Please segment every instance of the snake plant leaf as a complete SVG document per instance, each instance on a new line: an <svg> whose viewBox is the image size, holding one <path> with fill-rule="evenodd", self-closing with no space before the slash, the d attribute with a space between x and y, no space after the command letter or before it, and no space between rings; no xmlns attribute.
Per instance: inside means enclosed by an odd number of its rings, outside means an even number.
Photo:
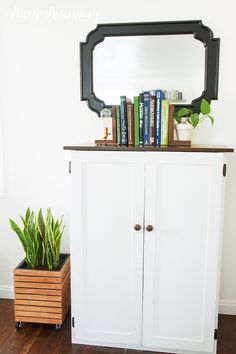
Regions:
<svg viewBox="0 0 236 354"><path fill-rule="evenodd" d="M13 231L16 233L20 240L22 244L23 248L26 253L27 249L27 243L25 239L24 235L19 226L11 219L8 221L10 221L10 225Z"/></svg>
<svg viewBox="0 0 236 354"><path fill-rule="evenodd" d="M25 217L25 221L27 224L31 213L29 206L26 211Z"/></svg>
<svg viewBox="0 0 236 354"><path fill-rule="evenodd" d="M42 266L42 247L41 236L39 236L38 243L37 258L37 267Z"/></svg>
<svg viewBox="0 0 236 354"><path fill-rule="evenodd" d="M34 264L33 264L30 256L29 255L28 249L26 252L26 257L25 258L27 265L28 263L29 268L34 269Z"/></svg>
<svg viewBox="0 0 236 354"><path fill-rule="evenodd" d="M202 98L200 109L201 109L201 113L205 115L208 115L209 114L211 110L210 105L207 100L203 99Z"/></svg>
<svg viewBox="0 0 236 354"><path fill-rule="evenodd" d="M41 257L41 264L43 268L45 264L45 249L43 244L42 243Z"/></svg>
<svg viewBox="0 0 236 354"><path fill-rule="evenodd" d="M27 229L25 228L23 231L27 245L27 257L31 265L32 269L34 269L36 264L36 256L34 247L34 243L32 242L31 238Z"/></svg>
<svg viewBox="0 0 236 354"><path fill-rule="evenodd" d="M49 241L48 234L49 233L45 232L45 255L47 266L49 270L52 270L53 266L52 259L51 249Z"/></svg>
<svg viewBox="0 0 236 354"><path fill-rule="evenodd" d="M38 226L40 234L42 237L43 239L45 236L45 224L42 212L42 209L40 209L38 214L37 221Z"/></svg>
<svg viewBox="0 0 236 354"><path fill-rule="evenodd" d="M55 234L58 230L59 224L59 222L57 219L55 223L54 222L54 227L53 227Z"/></svg>
<svg viewBox="0 0 236 354"><path fill-rule="evenodd" d="M28 226L31 227L34 223L35 219L34 221L34 214L33 210L30 214L30 216L28 220Z"/></svg>
<svg viewBox="0 0 236 354"><path fill-rule="evenodd" d="M52 257L53 267L55 267L55 256L56 258L55 251L54 236L52 225L52 224L48 226L49 233L49 237L48 238L51 250Z"/></svg>
<svg viewBox="0 0 236 354"><path fill-rule="evenodd" d="M36 242L37 248L37 266L42 266L42 240L40 235L38 231L37 232L37 244Z"/></svg>
<svg viewBox="0 0 236 354"><path fill-rule="evenodd" d="M60 256L60 246L62 234L63 232L60 233L59 231L59 234L55 240L55 252L56 256L55 263L56 268L60 267L59 266Z"/></svg>
<svg viewBox="0 0 236 354"><path fill-rule="evenodd" d="M40 244L41 244L39 248L39 255L41 266L44 267L45 263L46 254L45 241L45 222L43 216L42 209L40 209L38 213L37 220L37 222L38 234L41 239Z"/></svg>
<svg viewBox="0 0 236 354"><path fill-rule="evenodd" d="M21 216L20 217L23 223L24 227L28 228L27 227L27 225L28 225L25 219Z"/></svg>
<svg viewBox="0 0 236 354"><path fill-rule="evenodd" d="M30 238L33 244L35 243L35 229L34 225L31 220L32 219L29 219L29 223L27 228L26 228L28 232Z"/></svg>
<svg viewBox="0 0 236 354"><path fill-rule="evenodd" d="M54 269L58 269L60 261L60 248L61 238L65 227L62 223L63 217L59 220L53 217L50 207L47 211L46 217L44 220L42 209L40 209L36 217L33 211L28 207L25 214L25 217L21 217L23 228L22 230L14 221L10 219L10 224L12 229L18 236L21 242L25 252L25 259L29 267L33 269L37 267L45 267L50 270Z"/></svg>

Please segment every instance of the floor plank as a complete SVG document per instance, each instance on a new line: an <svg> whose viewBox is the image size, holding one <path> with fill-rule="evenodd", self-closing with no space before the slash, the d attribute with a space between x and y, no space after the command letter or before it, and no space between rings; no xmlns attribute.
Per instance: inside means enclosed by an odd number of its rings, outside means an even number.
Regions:
<svg viewBox="0 0 236 354"><path fill-rule="evenodd" d="M68 315L66 318L61 331L56 332L54 326L50 325L25 324L20 331L15 330L13 301L0 299L0 354L139 354L160 354L152 352L123 349L77 345L71 344L70 316ZM217 354L236 354L236 316L220 315L219 318L218 345Z"/></svg>

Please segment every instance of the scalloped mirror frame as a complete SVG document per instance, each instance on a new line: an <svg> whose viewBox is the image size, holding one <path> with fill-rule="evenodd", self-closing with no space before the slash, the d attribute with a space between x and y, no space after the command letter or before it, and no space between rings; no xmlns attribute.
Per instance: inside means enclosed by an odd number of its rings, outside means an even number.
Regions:
<svg viewBox="0 0 236 354"><path fill-rule="evenodd" d="M189 21L174 21L156 22L122 23L98 24L95 29L88 33L85 42L80 42L80 59L81 81L81 100L87 102L89 108L99 116L102 109L107 108L111 108L111 104L105 103L102 99L97 97L93 87L93 51L96 45L102 42L107 37L128 36L173 35L193 34L194 38L202 42L205 48L205 60L204 89L201 95L193 100L191 104L181 105L177 104L175 108L188 107L199 113L202 98L205 98L210 104L212 100L217 100L218 96L219 57L220 43L220 38L214 38L212 30L203 24L201 20L193 20Z"/></svg>

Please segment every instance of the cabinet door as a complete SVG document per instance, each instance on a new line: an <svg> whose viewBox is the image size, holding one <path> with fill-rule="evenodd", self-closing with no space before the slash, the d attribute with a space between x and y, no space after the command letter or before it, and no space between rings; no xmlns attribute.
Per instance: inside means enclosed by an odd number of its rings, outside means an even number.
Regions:
<svg viewBox="0 0 236 354"><path fill-rule="evenodd" d="M152 232L145 232L144 273L144 293L143 344L146 346L166 349L214 352L214 331L216 322L218 289L218 266L220 238L221 205L223 177L222 173L223 161L223 154L175 153L163 153L157 154L147 153L146 157L145 194L145 220L146 225L150 224L154 227Z"/></svg>
<svg viewBox="0 0 236 354"><path fill-rule="evenodd" d="M143 224L144 202L144 153L102 152L74 152L72 160L72 177L73 181L72 196L72 235L71 242L72 264L72 315L75 320L75 327L73 331L73 343L124 343L141 344L142 292L143 244L143 228L139 231L134 230L134 224Z"/></svg>

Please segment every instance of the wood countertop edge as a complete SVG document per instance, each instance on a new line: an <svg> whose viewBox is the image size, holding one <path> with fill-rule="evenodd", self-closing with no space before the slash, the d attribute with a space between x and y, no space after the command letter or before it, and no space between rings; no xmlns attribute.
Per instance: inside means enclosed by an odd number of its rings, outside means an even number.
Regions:
<svg viewBox="0 0 236 354"><path fill-rule="evenodd" d="M135 146L126 147L128 146L106 146L86 145L70 145L62 147L64 150L77 151L119 151L124 152L128 151L139 152L146 152L144 151L151 152L188 152L223 153L230 153L234 152L234 148L231 147L207 145L192 145L191 147L181 146L154 147L148 146L147 147L139 146L135 147Z"/></svg>

